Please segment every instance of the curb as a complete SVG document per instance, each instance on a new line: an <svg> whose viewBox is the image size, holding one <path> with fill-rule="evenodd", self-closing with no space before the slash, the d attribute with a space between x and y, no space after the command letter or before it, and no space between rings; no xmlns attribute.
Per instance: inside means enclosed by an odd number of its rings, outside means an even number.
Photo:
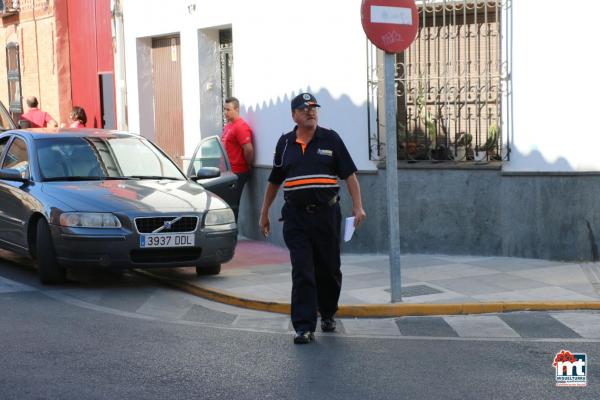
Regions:
<svg viewBox="0 0 600 400"><path fill-rule="evenodd" d="M572 310L600 310L600 301L574 301L562 302L540 301L505 301L501 302L469 303L419 304L408 304L404 303L386 304L340 305L336 316L344 318L384 318L410 316L437 315L457 315L512 312L517 311L549 311ZM195 284L195 285L179 280L162 277L147 271L135 269L135 272L174 288L179 289L193 295L232 306L255 310L290 315L290 303L273 302L236 296L229 292Z"/></svg>

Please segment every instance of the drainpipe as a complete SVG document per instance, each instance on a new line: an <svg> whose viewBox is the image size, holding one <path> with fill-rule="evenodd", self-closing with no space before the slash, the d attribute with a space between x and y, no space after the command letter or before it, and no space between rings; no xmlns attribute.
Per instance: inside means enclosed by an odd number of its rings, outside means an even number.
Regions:
<svg viewBox="0 0 600 400"><path fill-rule="evenodd" d="M116 105L117 129L126 131L128 129L127 118L127 104L126 85L125 62L125 54L124 50L125 46L124 36L122 4L121 0L111 0L112 30L113 50L114 54L115 72Z"/></svg>

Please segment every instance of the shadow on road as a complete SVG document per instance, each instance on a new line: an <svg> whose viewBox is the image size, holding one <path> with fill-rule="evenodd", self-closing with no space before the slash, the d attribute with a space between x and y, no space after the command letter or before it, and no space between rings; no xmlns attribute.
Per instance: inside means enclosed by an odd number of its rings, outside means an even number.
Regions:
<svg viewBox="0 0 600 400"><path fill-rule="evenodd" d="M33 259L5 250L0 250L0 276L31 286L38 288L55 289L94 289L113 288L117 287L122 288L133 287L137 288L146 287L155 287L159 284L155 281L142 276L131 270L118 270L84 269L69 269L67 273L67 280L64 284L56 285L44 285L39 282L36 263ZM183 268L188 269L195 274L195 268Z"/></svg>

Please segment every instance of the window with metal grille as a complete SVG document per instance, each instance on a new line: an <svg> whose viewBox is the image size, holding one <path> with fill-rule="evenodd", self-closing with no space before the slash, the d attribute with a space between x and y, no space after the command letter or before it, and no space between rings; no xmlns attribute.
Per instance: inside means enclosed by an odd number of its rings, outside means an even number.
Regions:
<svg viewBox="0 0 600 400"><path fill-rule="evenodd" d="M17 0L0 0L0 15L3 17L9 16L18 13L19 9L19 1Z"/></svg>
<svg viewBox="0 0 600 400"><path fill-rule="evenodd" d="M18 120L23 111L21 92L21 79L19 57L19 47L17 43L11 42L6 47L7 76L9 95L8 97L9 101L9 110L14 120Z"/></svg>
<svg viewBox="0 0 600 400"><path fill-rule="evenodd" d="M224 29L219 31L219 50L220 60L221 82L221 87L222 103L224 104L225 99L233 96L233 60L232 29ZM223 126L227 123L224 112L223 112L222 116Z"/></svg>
<svg viewBox="0 0 600 400"><path fill-rule="evenodd" d="M412 161L471 161L486 162L507 159L509 152L508 132L510 125L509 91L510 81L510 53L508 36L510 32L508 25L511 10L509 1L474 1L425 0L417 1L420 23L418 34L413 44L404 52L397 55L396 87L397 91L397 115L398 159ZM383 105L383 82L377 80L377 72L382 70L382 53L368 45L369 75L369 101ZM371 153L370 157L375 160L382 159L385 137L383 128L379 122L369 135ZM383 121L383 107L378 107L377 121Z"/></svg>

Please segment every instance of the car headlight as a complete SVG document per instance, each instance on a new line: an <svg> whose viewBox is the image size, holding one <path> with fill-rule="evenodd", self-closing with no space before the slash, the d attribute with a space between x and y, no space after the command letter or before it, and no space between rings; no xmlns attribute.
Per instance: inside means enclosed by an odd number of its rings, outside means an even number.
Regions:
<svg viewBox="0 0 600 400"><path fill-rule="evenodd" d="M118 228L122 226L119 220L114 214L108 213L96 213L76 212L62 213L59 221L61 226L70 227L95 228Z"/></svg>
<svg viewBox="0 0 600 400"><path fill-rule="evenodd" d="M229 208L224 209L209 210L205 217L204 224L205 226L218 225L230 224L235 223L235 219L233 211Z"/></svg>

